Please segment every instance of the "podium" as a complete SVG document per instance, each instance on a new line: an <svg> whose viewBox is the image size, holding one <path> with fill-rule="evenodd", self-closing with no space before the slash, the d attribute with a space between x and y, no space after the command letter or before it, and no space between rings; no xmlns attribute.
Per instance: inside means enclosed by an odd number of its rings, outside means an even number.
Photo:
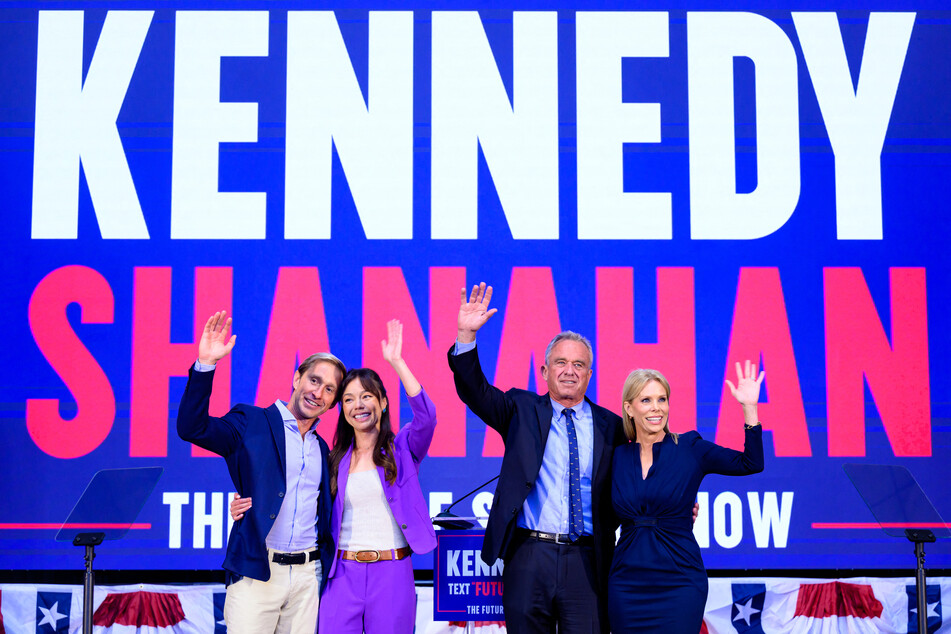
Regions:
<svg viewBox="0 0 951 634"><path fill-rule="evenodd" d="M94 576L92 564L95 557L95 548L105 540L117 540L123 538L131 527L157 483L163 471L162 467L146 467L142 468L111 469L101 470L94 475L55 537L56 541L71 541L74 545L85 547L85 569L83 599L83 634L92 634Z"/></svg>
<svg viewBox="0 0 951 634"><path fill-rule="evenodd" d="M927 632L927 617L925 561L924 544L935 542L937 538L951 538L951 531L911 473L905 467L890 465L858 464L843 464L844 470L877 521L887 535L906 538L915 544L914 551L917 560L916 586L918 633L923 634Z"/></svg>
<svg viewBox="0 0 951 634"><path fill-rule="evenodd" d="M487 520L487 516L458 517L450 511L453 507L479 490L499 479L497 475L456 500L444 510L431 519L433 524L443 530L437 531L437 543L434 555L433 617L435 621L503 620L504 616L502 605L502 576L503 564L500 560L490 567L481 561L481 551L484 533L477 523Z"/></svg>
<svg viewBox="0 0 951 634"><path fill-rule="evenodd" d="M433 620L438 621L504 621L504 613L502 603L503 586L502 581L503 563L500 559L490 566L481 561L481 551L484 532L481 528L470 530L443 530L438 532L434 561Z"/></svg>

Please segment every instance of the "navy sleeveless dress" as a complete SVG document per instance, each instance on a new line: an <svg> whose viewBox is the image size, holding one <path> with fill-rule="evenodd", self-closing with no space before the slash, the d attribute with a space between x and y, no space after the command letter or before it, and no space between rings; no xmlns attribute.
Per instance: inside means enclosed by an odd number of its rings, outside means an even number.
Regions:
<svg viewBox="0 0 951 634"><path fill-rule="evenodd" d="M701 481L706 474L745 475L762 471L764 466L761 425L746 431L745 450L741 452L725 448L705 440L695 431L680 434L677 444L669 434L660 442L653 444L653 462L646 479L642 477L639 444L631 443L616 448L613 460L612 503L621 523L621 536L615 552L609 579L608 607L612 634L643 633L697 634L700 630L708 589L707 578L699 547L692 533L692 510Z"/></svg>

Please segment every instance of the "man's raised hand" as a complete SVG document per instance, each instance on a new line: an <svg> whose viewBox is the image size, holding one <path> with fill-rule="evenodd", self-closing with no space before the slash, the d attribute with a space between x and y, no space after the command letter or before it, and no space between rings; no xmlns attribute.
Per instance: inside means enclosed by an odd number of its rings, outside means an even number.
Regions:
<svg viewBox="0 0 951 634"><path fill-rule="evenodd" d="M492 287L483 283L473 286L471 293L467 299L465 287L461 289L461 299L457 322L458 328L457 340L461 343L470 343L475 340L476 332L497 312L496 308L488 308L493 291Z"/></svg>
<svg viewBox="0 0 951 634"><path fill-rule="evenodd" d="M228 317L226 311L220 311L208 318L200 338L198 359L200 363L207 365L213 365L230 353L235 344L236 335L230 335L232 319Z"/></svg>

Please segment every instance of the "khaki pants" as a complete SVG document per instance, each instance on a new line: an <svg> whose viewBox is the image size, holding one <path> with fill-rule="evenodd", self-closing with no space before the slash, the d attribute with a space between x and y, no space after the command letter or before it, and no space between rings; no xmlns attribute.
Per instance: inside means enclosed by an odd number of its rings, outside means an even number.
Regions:
<svg viewBox="0 0 951 634"><path fill-rule="evenodd" d="M319 601L318 590L322 575L321 564L319 560L297 565L281 565L271 561L273 551L269 550L270 579L265 582L245 577L228 587L224 609L224 617L229 634L314 634L316 630Z"/></svg>

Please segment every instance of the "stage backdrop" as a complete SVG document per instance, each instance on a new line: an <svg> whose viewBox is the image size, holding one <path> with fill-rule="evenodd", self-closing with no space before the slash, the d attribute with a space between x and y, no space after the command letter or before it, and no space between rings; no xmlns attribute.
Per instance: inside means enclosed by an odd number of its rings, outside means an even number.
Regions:
<svg viewBox="0 0 951 634"><path fill-rule="evenodd" d="M176 409L204 320L219 308L233 314L238 345L216 373L213 411L222 414L236 401L266 405L287 396L297 359L320 349L383 372L395 414L405 424L409 408L379 351L388 318L405 322L404 354L438 407L439 425L420 477L433 512L499 472L502 443L457 400L445 356L454 339L460 288L487 280L499 312L478 335L483 366L496 385L545 389L539 371L548 339L563 328L589 335L596 355L589 397L619 412L622 381L632 367L657 367L672 381L671 426L735 448L742 442L742 416L724 386L737 360L753 358L767 370L761 415L765 430L767 470L752 478L707 477L695 530L709 568L913 568L911 544L882 534L841 467L850 462L906 465L944 515L950 518L951 334L947 318L951 107L951 17L944 0L651 2L569 0L456 3L439 1L352 2L106 0L101 2L4 2L0 12L0 179L2 195L0 439L0 569L82 568L81 550L52 540L88 480L98 469L158 465L166 472L126 539L99 547L96 568L217 568L223 559L230 483L224 463L177 438ZM464 515L486 513L494 487L457 506ZM948 541L928 547L928 566L951 567ZM332 412L318 428L329 439L337 421Z"/></svg>

